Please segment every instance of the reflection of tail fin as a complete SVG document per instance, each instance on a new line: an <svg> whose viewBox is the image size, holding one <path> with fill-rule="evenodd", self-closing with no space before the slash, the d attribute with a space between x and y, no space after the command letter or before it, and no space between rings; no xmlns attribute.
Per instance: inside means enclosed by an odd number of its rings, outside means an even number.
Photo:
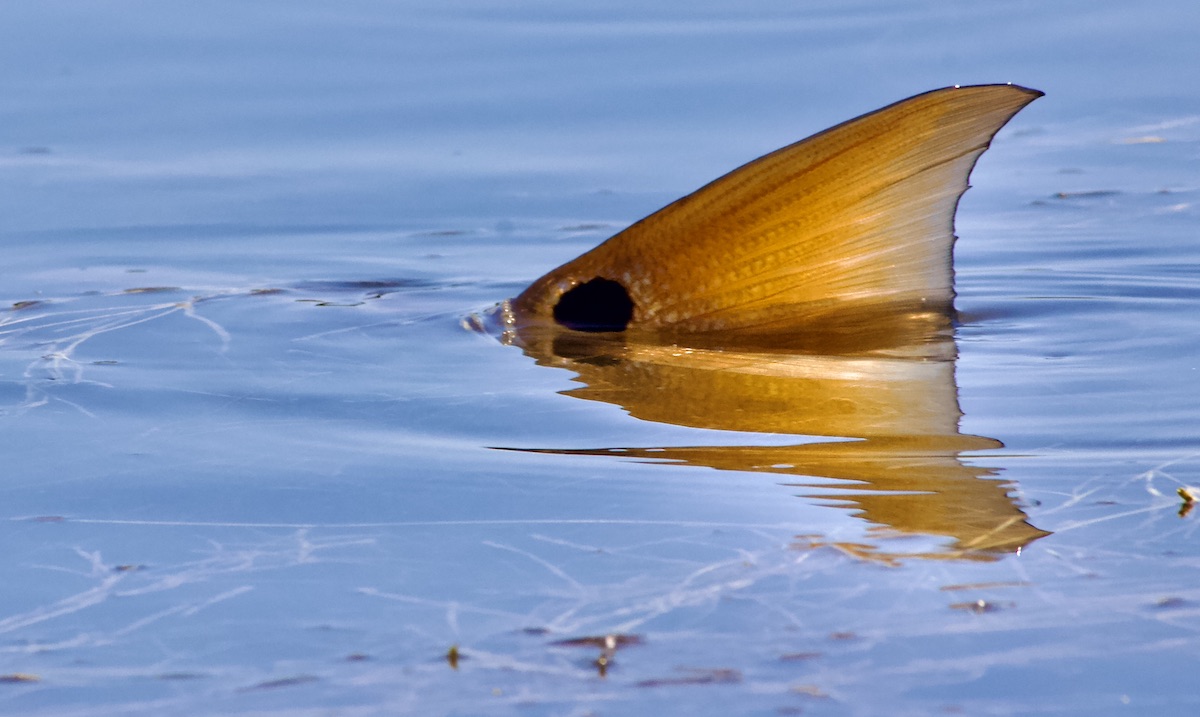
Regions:
<svg viewBox="0 0 1200 717"><path fill-rule="evenodd" d="M540 453L611 456L784 477L785 485L802 488L801 496L852 509L863 519L876 525L865 542L836 546L886 563L908 557L992 560L1018 550L1047 533L1030 525L1019 505L1009 496L1010 485L964 454L1003 448L995 439L960 434L952 339L927 337L917 351L900 346L884 354L849 356L697 349L621 340L609 335L557 331L572 336L568 352L554 339L524 343L524 350L541 364L576 371L579 386L564 393L575 397L618 405L636 418L665 424L744 433L733 445L667 446L648 448L520 449ZM854 438L859 440L763 446L746 432ZM911 544L884 543L889 534L950 537L933 550L911 553ZM823 538L811 544L833 544Z"/></svg>
<svg viewBox="0 0 1200 717"><path fill-rule="evenodd" d="M860 517L887 529L873 537L881 540L889 532L954 537L954 543L924 557L961 557L986 559L1018 550L1049 533L1030 525L1024 512L1009 495L1012 485L995 477L996 471L964 460L961 452L1002 448L1000 442L978 436L960 435L956 436L905 436L870 439L856 442L803 445L792 450L787 471L771 471L857 482L842 493L836 483L797 481L786 485L818 490L804 497L835 501L845 507L855 509Z"/></svg>
<svg viewBox="0 0 1200 717"><path fill-rule="evenodd" d="M602 245L539 279L513 302L519 318L554 319L565 325L593 330L643 329L672 332L741 332L754 336L815 329L849 312L888 313L893 320L904 313L949 311L953 299L951 253L954 211L976 161L1001 126L1042 93L1010 84L941 89L910 98L837 126L748 163L631 226ZM575 310L588 312L572 323Z"/></svg>
<svg viewBox="0 0 1200 717"><path fill-rule="evenodd" d="M995 560L1049 534L1029 524L1025 514L1009 495L1011 484L995 477L995 471L964 460L962 453L1001 448L999 441L970 435L916 435L872 438L860 441L782 446L699 446L650 448L523 449L540 453L620 457L638 461L709 467L719 470L762 473L793 478L782 485L807 489L799 496L854 510L857 516L878 526L855 549L862 556L890 561L903 558ZM953 541L924 552L902 552L886 538L908 535L945 536ZM810 541L812 546L832 544L822 538Z"/></svg>

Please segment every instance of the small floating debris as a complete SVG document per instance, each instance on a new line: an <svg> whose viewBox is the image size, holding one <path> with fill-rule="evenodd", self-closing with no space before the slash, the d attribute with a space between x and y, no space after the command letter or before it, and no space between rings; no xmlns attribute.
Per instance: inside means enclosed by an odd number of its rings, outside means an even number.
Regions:
<svg viewBox="0 0 1200 717"><path fill-rule="evenodd" d="M251 691L270 690L307 684L318 681L318 677L310 675L300 675L296 676L261 682L245 688L239 691L246 692Z"/></svg>
<svg viewBox="0 0 1200 717"><path fill-rule="evenodd" d="M308 291L352 291L421 288L429 288L434 285L432 281L416 278L393 278L393 279L337 281L333 280L317 280L301 282L294 287L298 289Z"/></svg>
<svg viewBox="0 0 1200 717"><path fill-rule="evenodd" d="M456 670L458 669L460 659L462 659L459 649L457 645L452 645L445 654L445 658L451 669Z"/></svg>
<svg viewBox="0 0 1200 717"><path fill-rule="evenodd" d="M1119 141L1120 144L1132 145L1141 144L1151 144L1164 143L1168 140L1160 136L1148 135L1150 136L1142 136L1125 138Z"/></svg>
<svg viewBox="0 0 1200 717"><path fill-rule="evenodd" d="M831 699L830 695L816 685L809 685L796 685L789 688L791 693L814 699Z"/></svg>
<svg viewBox="0 0 1200 717"><path fill-rule="evenodd" d="M1180 497L1182 501L1178 514L1180 518L1187 517L1193 509L1198 499L1200 499L1200 493L1194 488L1186 486L1177 489L1177 493Z"/></svg>
<svg viewBox="0 0 1200 717"><path fill-rule="evenodd" d="M996 612L1009 607L1013 607L1014 603L1009 603L1003 606L998 603L989 601L982 599L973 601L950 604L951 609L959 610L981 614Z"/></svg>
<svg viewBox="0 0 1200 717"><path fill-rule="evenodd" d="M1053 198L1064 200L1069 199L1079 199L1102 198L1117 196L1120 192L1113 190L1093 190L1089 191L1069 192L1057 192Z"/></svg>
<svg viewBox="0 0 1200 717"><path fill-rule="evenodd" d="M15 684L36 683L41 681L41 677L37 675L29 673L10 673L8 674L0 675L0 684Z"/></svg>
<svg viewBox="0 0 1200 717"><path fill-rule="evenodd" d="M797 541L792 543L789 547L796 550L814 550L824 548L832 549L846 556L866 562L870 562L891 568L902 565L901 556L894 555L883 552L876 546L868 544L846 541L827 542L818 536L797 535Z"/></svg>
<svg viewBox="0 0 1200 717"><path fill-rule="evenodd" d="M613 650L622 647L643 644L643 639L640 635L632 634L610 634L602 636L594 636L566 639L553 642L552 646L571 647L596 647Z"/></svg>
<svg viewBox="0 0 1200 717"><path fill-rule="evenodd" d="M169 672L156 675L154 678L165 681L181 681L203 679L209 677L206 674L197 672Z"/></svg>
<svg viewBox="0 0 1200 717"><path fill-rule="evenodd" d="M44 305L48 303L40 300L24 300L15 302L11 306L11 310L16 311L30 309Z"/></svg>
<svg viewBox="0 0 1200 717"><path fill-rule="evenodd" d="M645 688L654 687L714 684L734 684L742 682L742 674L739 670L728 668L707 669L703 668L676 668L681 672L687 673L677 677L656 678L637 682L636 686Z"/></svg>
<svg viewBox="0 0 1200 717"><path fill-rule="evenodd" d="M1176 596L1170 596L1161 598L1154 603L1153 608L1160 610L1167 610L1176 609L1188 606L1189 602L1183 598Z"/></svg>
<svg viewBox="0 0 1200 717"><path fill-rule="evenodd" d="M956 584L946 585L939 588L941 591L954 592L959 591L976 590L1006 587L1030 587L1034 583L1027 581L997 581L995 582L987 582Z"/></svg>
<svg viewBox="0 0 1200 717"><path fill-rule="evenodd" d="M149 294L170 293L182 291L182 288L178 287L162 286L158 286L156 287L139 287L126 289L121 293L130 294Z"/></svg>
<svg viewBox="0 0 1200 717"><path fill-rule="evenodd" d="M571 647L597 647L601 649L601 653L593 663L597 670L600 677L606 677L608 668L612 665L617 648L642 644L642 638L638 635L610 634L602 636L592 636L562 640L550 643L554 646Z"/></svg>

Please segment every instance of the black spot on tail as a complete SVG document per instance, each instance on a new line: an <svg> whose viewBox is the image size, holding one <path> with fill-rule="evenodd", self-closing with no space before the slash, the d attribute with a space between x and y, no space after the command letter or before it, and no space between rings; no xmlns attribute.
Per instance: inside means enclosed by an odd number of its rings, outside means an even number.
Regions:
<svg viewBox="0 0 1200 717"><path fill-rule="evenodd" d="M601 278L595 278L564 293L554 308L554 320L561 325L572 330L591 332L613 332L625 330L633 316L634 305L623 285L618 282Z"/></svg>

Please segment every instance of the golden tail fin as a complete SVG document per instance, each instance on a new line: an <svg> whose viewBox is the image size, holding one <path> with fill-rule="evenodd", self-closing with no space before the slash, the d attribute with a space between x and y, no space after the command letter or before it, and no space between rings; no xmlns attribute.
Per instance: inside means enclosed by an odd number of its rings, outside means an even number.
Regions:
<svg viewBox="0 0 1200 717"><path fill-rule="evenodd" d="M598 247L540 278L511 303L517 322L555 321L568 328L590 331L632 330L654 334L719 334L723 336L761 336L853 330L864 322L851 316L874 317L872 321L951 312L953 299L952 249L954 212L976 161L998 130L1018 111L1043 93L1010 84L937 89L869 113L752 161L632 225Z"/></svg>

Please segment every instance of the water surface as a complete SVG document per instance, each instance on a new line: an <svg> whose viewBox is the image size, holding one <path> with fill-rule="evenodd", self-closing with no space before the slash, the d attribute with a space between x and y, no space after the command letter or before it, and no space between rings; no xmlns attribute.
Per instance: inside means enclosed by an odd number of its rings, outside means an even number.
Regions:
<svg viewBox="0 0 1200 717"><path fill-rule="evenodd" d="M1176 490L1200 485L1197 207L1200 98L1192 88L1199 12L1189 3L998 3L965 9L930 3L618 5L357 3L351 5L123 2L101 6L68 1L5 8L0 26L0 404L4 553L0 571L0 708L11 714L654 714L670 711L765 714L1194 714L1200 589L1196 520ZM849 117L935 86L1014 80L1048 92L1004 130L977 168L957 221L958 331L943 360L858 363L820 357L741 380L649 353L618 369L509 347L461 322L648 212L753 157ZM854 421L793 405L859 406ZM680 401L652 399L661 386L677 387Z"/></svg>

